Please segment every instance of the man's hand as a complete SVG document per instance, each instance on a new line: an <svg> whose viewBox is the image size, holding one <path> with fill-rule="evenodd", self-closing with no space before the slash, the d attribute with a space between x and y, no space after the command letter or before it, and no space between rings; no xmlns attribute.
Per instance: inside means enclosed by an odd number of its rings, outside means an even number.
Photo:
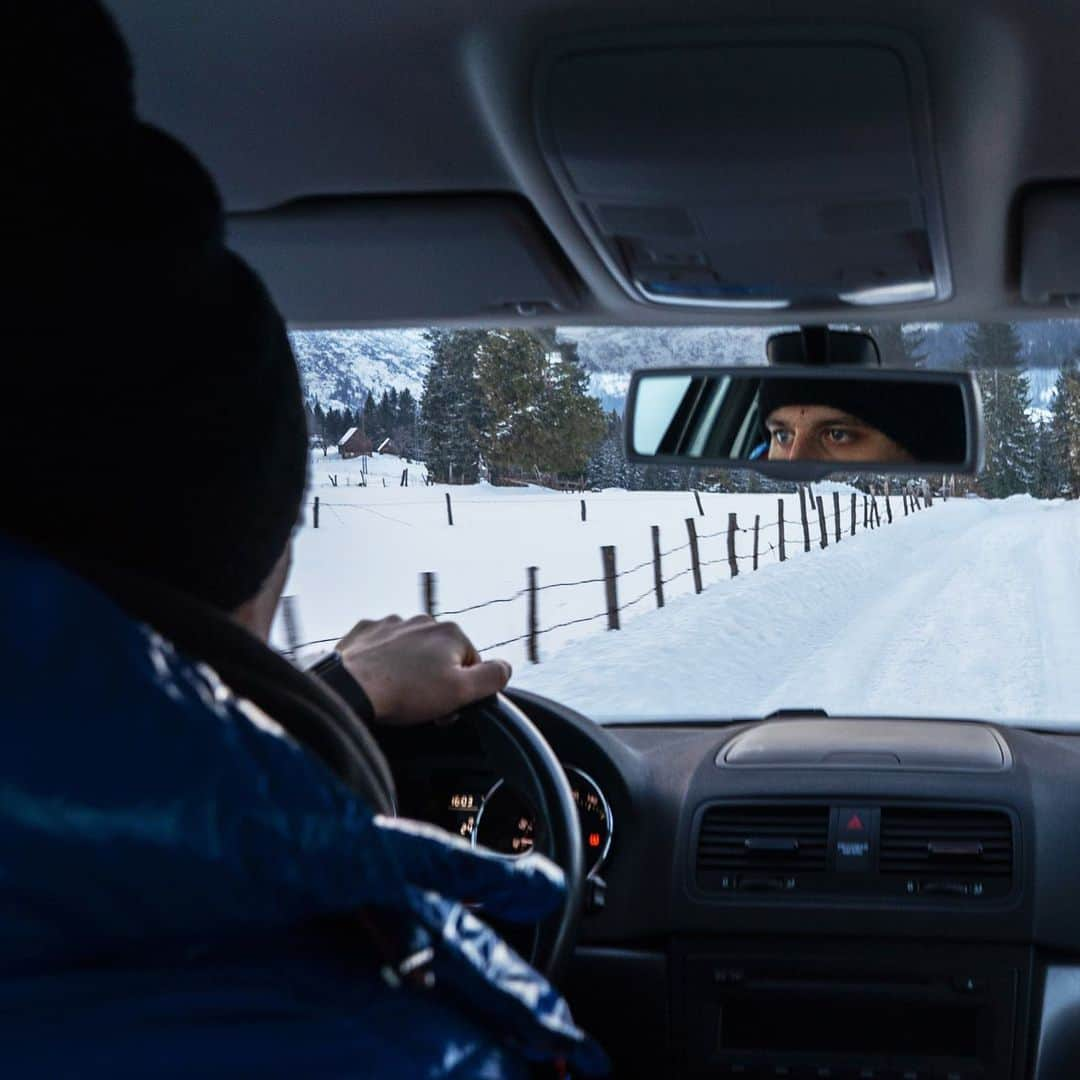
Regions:
<svg viewBox="0 0 1080 1080"><path fill-rule="evenodd" d="M336 646L346 670L363 688L371 702L378 722L409 725L432 721L451 714L466 705L504 689L511 676L511 666L504 660L481 661L474 647L457 624L437 622L424 614L405 620L393 615L378 621L361 620Z"/></svg>

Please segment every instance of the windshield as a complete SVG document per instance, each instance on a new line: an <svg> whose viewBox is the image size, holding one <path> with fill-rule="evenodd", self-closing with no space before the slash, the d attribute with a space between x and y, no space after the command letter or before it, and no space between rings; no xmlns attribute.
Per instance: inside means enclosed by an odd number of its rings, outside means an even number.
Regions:
<svg viewBox="0 0 1080 1080"><path fill-rule="evenodd" d="M628 465L623 448L623 408L630 372L641 366L764 364L767 328L570 328L556 330L415 330L294 332L292 338L306 386L311 442L310 490L274 642L298 658L315 658L361 618L424 611L459 622L481 652L513 663L515 686L548 695L602 722L757 717L779 709L820 708L833 715L904 715L987 719L1041 727L1080 727L1080 514L1080 321L871 327L887 365L975 369L983 398L988 463L981 476L839 477L799 488L744 471Z"/></svg>

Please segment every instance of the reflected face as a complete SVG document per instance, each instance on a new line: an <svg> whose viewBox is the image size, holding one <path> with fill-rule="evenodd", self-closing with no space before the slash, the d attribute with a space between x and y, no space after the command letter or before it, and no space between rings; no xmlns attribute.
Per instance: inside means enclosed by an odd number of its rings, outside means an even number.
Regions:
<svg viewBox="0 0 1080 1080"><path fill-rule="evenodd" d="M872 463L905 463L915 460L907 450L884 433L852 415L830 406L818 405L788 405L773 410L764 422L770 436L767 458L771 461L805 460L810 461L842 461Z"/></svg>

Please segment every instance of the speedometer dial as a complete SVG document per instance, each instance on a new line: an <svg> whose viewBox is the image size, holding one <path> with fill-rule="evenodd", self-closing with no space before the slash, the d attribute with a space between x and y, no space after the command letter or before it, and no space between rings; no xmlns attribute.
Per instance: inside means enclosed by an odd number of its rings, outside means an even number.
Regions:
<svg viewBox="0 0 1080 1080"><path fill-rule="evenodd" d="M535 812L531 804L501 779L489 791L477 815L472 837L474 845L481 845L513 858L532 850L537 839L538 825ZM591 874L597 871L605 860L611 845L612 823L610 807L598 785L585 773L574 767L566 766L565 770L577 808L587 871Z"/></svg>

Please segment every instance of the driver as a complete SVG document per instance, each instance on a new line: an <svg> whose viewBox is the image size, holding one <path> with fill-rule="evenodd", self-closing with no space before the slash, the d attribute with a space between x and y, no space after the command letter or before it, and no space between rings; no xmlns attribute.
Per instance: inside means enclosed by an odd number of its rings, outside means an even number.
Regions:
<svg viewBox="0 0 1080 1080"><path fill-rule="evenodd" d="M890 464L926 463L945 464L963 460L962 435L957 436L946 399L952 387L850 379L787 379L762 379L757 406L769 439L751 455L774 461L809 461Z"/></svg>
<svg viewBox="0 0 1080 1080"><path fill-rule="evenodd" d="M89 0L45 0L18 7L5 26L10 52L34 60L33 78L4 104L9 153L6 256L20 274L5 298L7 362L0 408L0 445L7 468L0 520L0 666L4 688L0 754L0 1064L5 1075L269 1074L522 1077L537 1062L602 1073L605 1057L574 1023L563 999L460 901L480 901L485 913L532 923L559 907L562 873L539 854L508 863L428 827L384 817L279 723L288 707L304 715L307 681L293 671L285 689L264 685L283 662L264 645L286 576L306 481L307 442L300 382L283 324L256 275L224 246L221 206L209 176L179 144L135 119L127 51L106 14ZM366 717L398 725L430 721L505 687L510 665L481 659L460 629L427 618L359 623L339 644L338 685ZM236 694L208 661L213 650L276 703L282 717ZM369 790L389 802L383 763L373 762ZM335 735L364 746L363 726Z"/></svg>

